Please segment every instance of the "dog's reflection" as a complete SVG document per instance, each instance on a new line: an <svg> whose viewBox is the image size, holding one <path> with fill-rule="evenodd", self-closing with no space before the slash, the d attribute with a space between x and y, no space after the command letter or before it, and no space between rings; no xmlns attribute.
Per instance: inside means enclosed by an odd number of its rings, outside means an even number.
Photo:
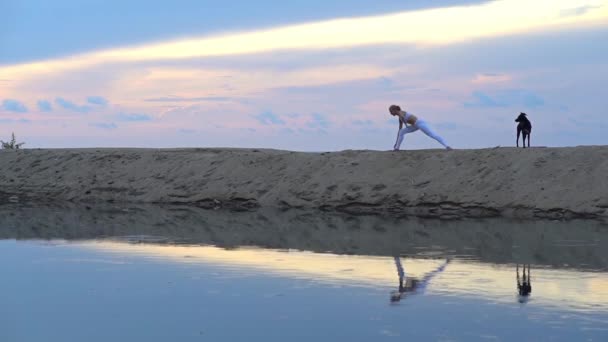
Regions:
<svg viewBox="0 0 608 342"><path fill-rule="evenodd" d="M425 290L432 278L443 271L451 260L450 258L446 259L438 268L426 274L420 279L407 276L404 268L401 262L401 258L395 255L394 259L399 279L399 286L397 291L391 291L390 300L393 303L399 302L400 300L408 295L424 293Z"/></svg>
<svg viewBox="0 0 608 342"><path fill-rule="evenodd" d="M519 264L516 264L516 273L518 296L518 301L521 303L525 303L528 301L532 291L531 278L531 274L530 265L521 265L523 266L523 272L522 277L520 277ZM527 266L527 273L526 270L526 266Z"/></svg>

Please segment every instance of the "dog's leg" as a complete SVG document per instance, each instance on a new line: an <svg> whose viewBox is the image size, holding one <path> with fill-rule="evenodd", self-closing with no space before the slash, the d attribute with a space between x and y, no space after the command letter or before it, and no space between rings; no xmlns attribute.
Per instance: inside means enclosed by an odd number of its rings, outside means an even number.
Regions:
<svg viewBox="0 0 608 342"><path fill-rule="evenodd" d="M521 130L518 127L517 132L516 147L519 147L519 142Z"/></svg>
<svg viewBox="0 0 608 342"><path fill-rule="evenodd" d="M530 147L530 143L531 133L528 133L528 147Z"/></svg>

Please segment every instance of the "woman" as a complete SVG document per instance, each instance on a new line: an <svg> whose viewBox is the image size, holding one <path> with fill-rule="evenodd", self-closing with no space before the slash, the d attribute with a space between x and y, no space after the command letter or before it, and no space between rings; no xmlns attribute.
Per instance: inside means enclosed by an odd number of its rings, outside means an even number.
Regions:
<svg viewBox="0 0 608 342"><path fill-rule="evenodd" d="M405 134L412 133L418 130L420 130L430 137L434 139L444 146L448 150L452 149L441 137L434 132L426 122L418 118L414 115L405 111L402 111L398 105L391 105L388 110L392 116L399 116L399 130L396 142L394 146L395 151L399 150L404 138Z"/></svg>
<svg viewBox="0 0 608 342"><path fill-rule="evenodd" d="M445 270L446 266L451 262L451 258L447 258L443 264L442 264L436 269L424 275L423 279L418 279L411 277L407 277L399 256L395 256L394 259L397 270L397 273L399 277L399 287L397 291L392 291L390 295L390 301L393 303L399 302L402 298L408 294L421 294L425 292L426 288L432 279L434 277Z"/></svg>

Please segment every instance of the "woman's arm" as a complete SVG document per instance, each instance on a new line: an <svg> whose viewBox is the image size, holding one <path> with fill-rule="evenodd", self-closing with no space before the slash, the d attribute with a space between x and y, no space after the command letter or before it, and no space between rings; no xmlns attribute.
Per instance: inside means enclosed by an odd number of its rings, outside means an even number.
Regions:
<svg viewBox="0 0 608 342"><path fill-rule="evenodd" d="M395 150L397 143L397 142L399 139L399 134L403 126L403 122L401 118L401 117L398 118L399 122L399 129L397 134L396 141L393 147Z"/></svg>

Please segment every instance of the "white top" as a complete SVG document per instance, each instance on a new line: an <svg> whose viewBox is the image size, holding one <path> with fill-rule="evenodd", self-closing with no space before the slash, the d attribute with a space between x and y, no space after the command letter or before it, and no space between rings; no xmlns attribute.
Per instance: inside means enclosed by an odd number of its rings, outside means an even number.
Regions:
<svg viewBox="0 0 608 342"><path fill-rule="evenodd" d="M409 118L414 114L406 112L405 111L404 119L406 122L410 119Z"/></svg>

